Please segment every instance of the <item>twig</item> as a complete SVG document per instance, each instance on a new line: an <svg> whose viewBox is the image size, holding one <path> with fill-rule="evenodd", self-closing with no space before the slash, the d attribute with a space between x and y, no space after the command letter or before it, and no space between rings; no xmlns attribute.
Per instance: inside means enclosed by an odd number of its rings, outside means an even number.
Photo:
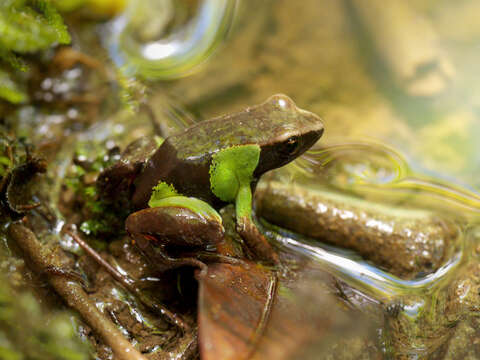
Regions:
<svg viewBox="0 0 480 360"><path fill-rule="evenodd" d="M95 260L100 266L104 267L109 274L129 291L137 296L140 301L146 306L161 314L172 323L184 331L190 330L190 326L178 315L172 312L160 303L153 301L145 296L139 288L134 285L135 281L128 277L123 275L112 266L104 259L82 239L76 233L71 230L67 230L66 233L74 239L85 252Z"/></svg>
<svg viewBox="0 0 480 360"><path fill-rule="evenodd" d="M39 272L46 273L50 283L56 291L67 303L72 308L79 312L85 321L104 341L107 345L111 347L117 360L146 360L121 333L113 323L102 314L84 291L81 285L62 275L47 272L49 268L62 266L59 261L44 255L46 251L43 246L37 239L34 233L29 229L20 223L13 223L9 228L9 234L24 252L27 257L32 268Z"/></svg>

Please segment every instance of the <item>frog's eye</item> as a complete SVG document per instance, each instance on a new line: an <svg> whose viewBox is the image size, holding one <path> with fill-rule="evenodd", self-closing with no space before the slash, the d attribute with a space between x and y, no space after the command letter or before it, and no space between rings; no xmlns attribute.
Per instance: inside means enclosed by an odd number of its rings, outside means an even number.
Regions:
<svg viewBox="0 0 480 360"><path fill-rule="evenodd" d="M299 147L300 141L299 143L299 139L297 136L293 136L289 138L288 138L285 143L285 148L288 154L294 154L297 150Z"/></svg>

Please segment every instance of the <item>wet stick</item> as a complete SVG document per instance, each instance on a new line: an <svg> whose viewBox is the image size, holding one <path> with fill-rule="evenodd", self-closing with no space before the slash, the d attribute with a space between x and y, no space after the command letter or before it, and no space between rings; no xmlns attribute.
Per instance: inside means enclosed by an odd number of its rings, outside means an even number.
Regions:
<svg viewBox="0 0 480 360"><path fill-rule="evenodd" d="M461 235L455 223L431 211L395 207L356 198L345 194L271 181L259 184L256 193L257 214L274 224L311 238L337 246L354 250L364 258L393 274L406 279L415 278L418 274L434 272L450 258L455 250L457 240Z"/></svg>
<svg viewBox="0 0 480 360"><path fill-rule="evenodd" d="M106 344L112 348L116 359L123 360L146 360L121 333L115 325L100 312L84 291L82 286L63 275L55 275L48 272L48 269L61 267L60 262L53 260L51 256L46 255L47 252L31 230L19 223L14 223L9 228L9 234L15 241L23 251L27 257L32 268L41 273L46 273L50 283L55 290L66 302L69 306L79 312L85 321L103 340Z"/></svg>

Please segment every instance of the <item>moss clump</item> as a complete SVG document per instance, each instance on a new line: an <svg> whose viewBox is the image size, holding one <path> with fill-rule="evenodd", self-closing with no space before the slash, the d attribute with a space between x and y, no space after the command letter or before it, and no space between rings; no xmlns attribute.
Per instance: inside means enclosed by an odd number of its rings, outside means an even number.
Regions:
<svg viewBox="0 0 480 360"><path fill-rule="evenodd" d="M124 228L123 222L128 214L129 209L113 209L99 199L95 182L95 180L99 173L116 161L118 157L117 149L108 151L101 147L87 148L81 142L77 146L74 162L70 168L65 179L65 187L74 194L74 198L68 206L81 215L81 222L80 229L87 235L100 236L108 236L116 233Z"/></svg>
<svg viewBox="0 0 480 360"><path fill-rule="evenodd" d="M70 37L62 18L51 1L47 0L1 0L0 5L0 68L0 98L13 103L21 103L27 100L26 92L21 88L21 72L27 71L28 67L21 56L47 49L58 44L70 44Z"/></svg>

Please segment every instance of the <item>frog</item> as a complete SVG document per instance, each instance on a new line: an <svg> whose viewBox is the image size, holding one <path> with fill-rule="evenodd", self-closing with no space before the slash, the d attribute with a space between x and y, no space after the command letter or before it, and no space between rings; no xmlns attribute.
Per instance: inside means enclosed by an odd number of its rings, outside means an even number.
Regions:
<svg viewBox="0 0 480 360"><path fill-rule="evenodd" d="M232 202L235 207L236 229L251 254L260 261L273 265L280 264L278 255L258 228L253 217L253 194L260 177L266 172L283 166L300 156L314 145L324 132L324 125L319 116L297 107L293 100L281 93L270 97L261 104L249 107L239 112L199 122L178 133L161 140L143 137L129 145L118 162L105 169L97 178L97 190L101 197L127 199L121 203L132 208L132 213L125 219L125 229L132 240L148 257L155 253L155 265L163 270L188 265L204 268L204 264L193 255L186 257L180 254L199 248L231 256L227 246L222 246L225 232L218 210Z"/></svg>

